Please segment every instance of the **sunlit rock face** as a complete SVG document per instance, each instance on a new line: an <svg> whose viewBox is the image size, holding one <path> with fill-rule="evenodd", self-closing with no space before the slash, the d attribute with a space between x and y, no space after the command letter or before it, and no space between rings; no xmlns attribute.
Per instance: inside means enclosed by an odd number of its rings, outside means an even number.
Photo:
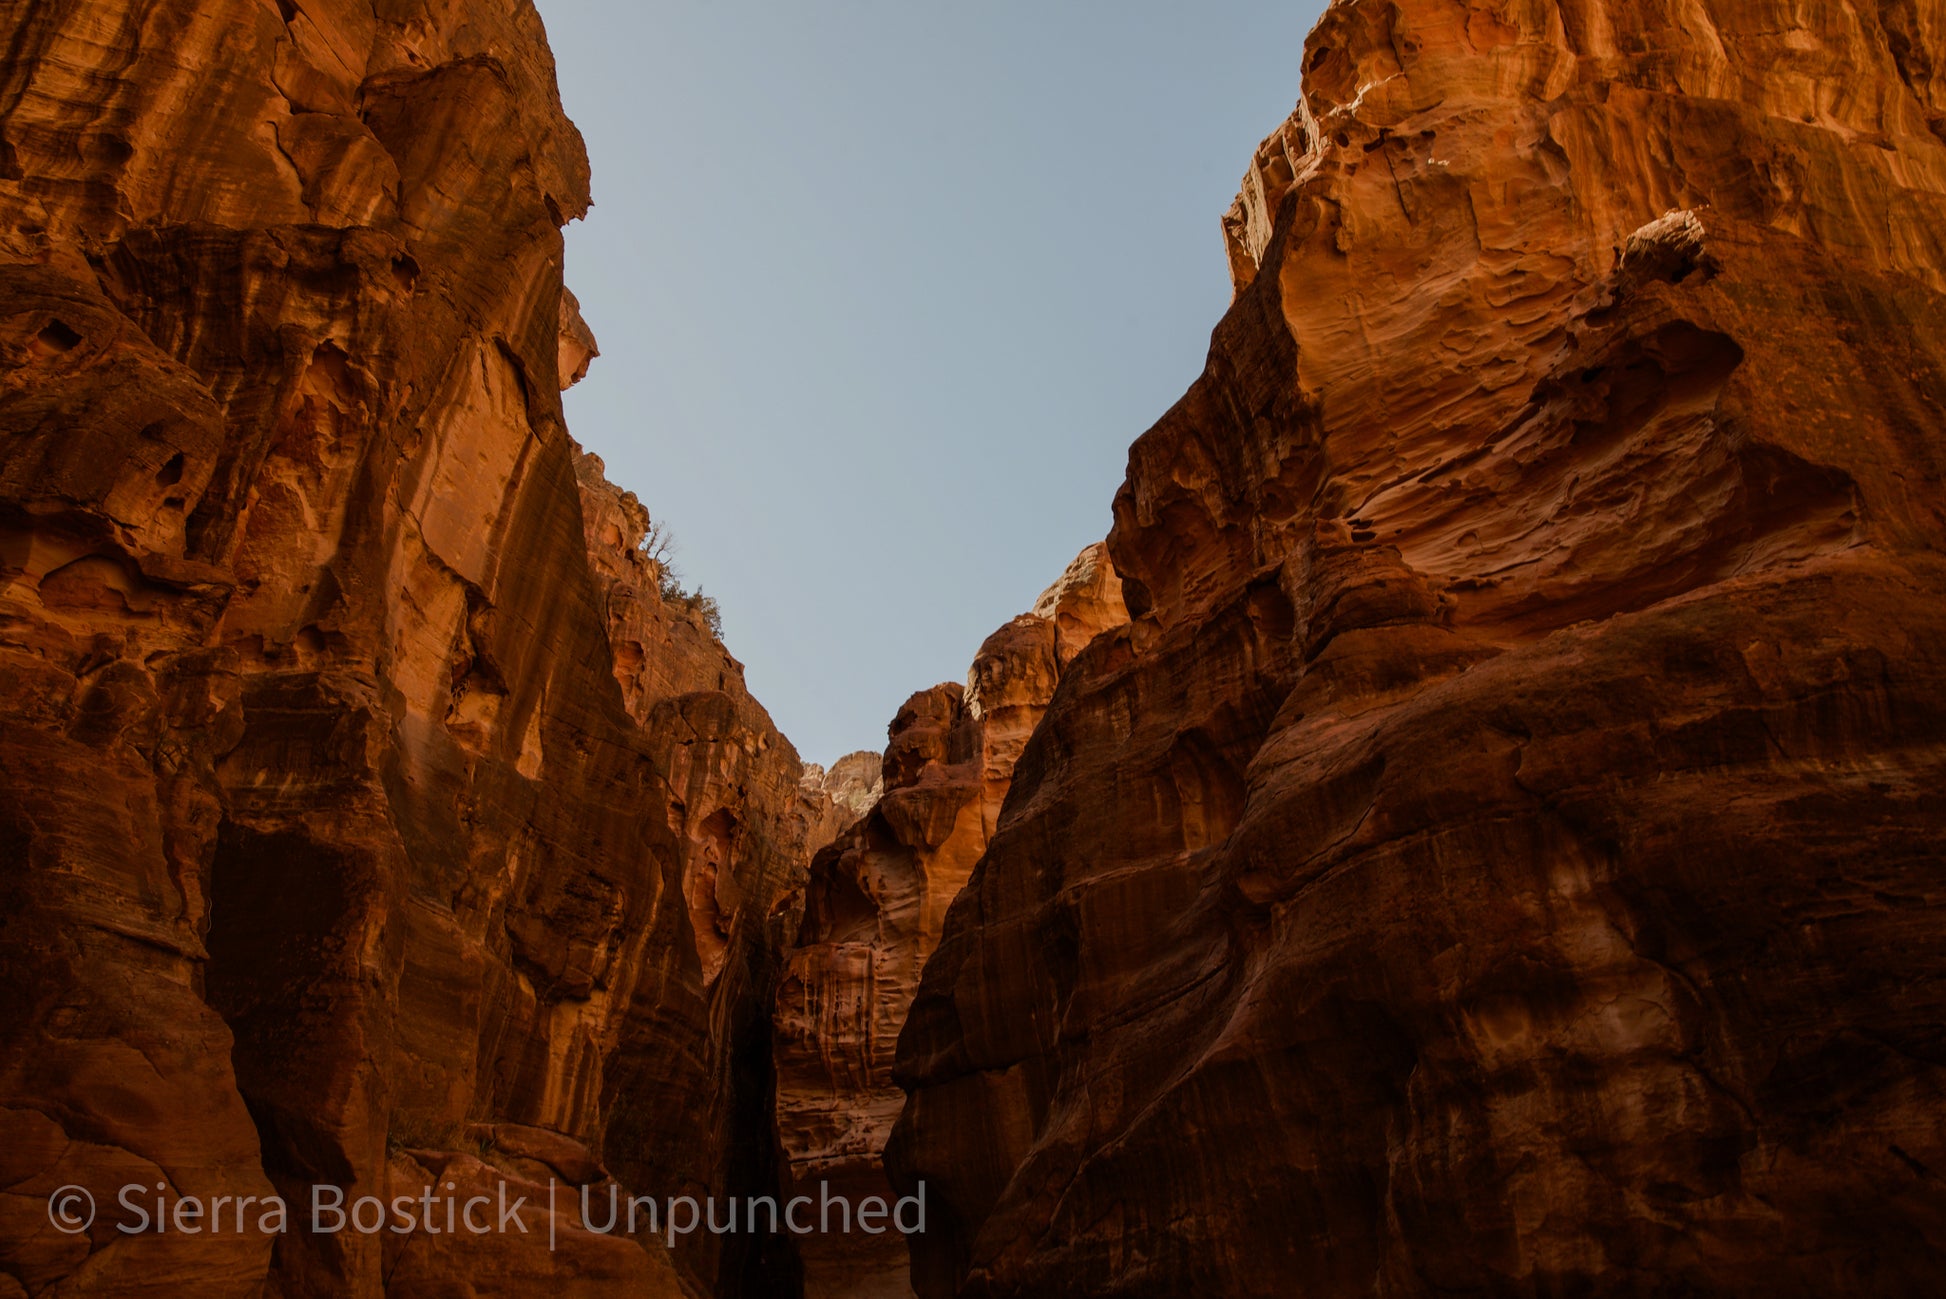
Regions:
<svg viewBox="0 0 1946 1299"><path fill-rule="evenodd" d="M1064 668L1094 636L1127 620L1114 571L1099 543L1085 551L1027 613L991 635L975 657L966 686L946 683L912 695L890 725L879 796L863 817L812 861L799 944L788 956L775 1011L776 1120L785 1194L842 1196L853 1205L894 1200L880 1157L904 1098L892 1075L895 1048L925 962L936 946L949 908L988 842L1008 795L1015 763L1054 694ZM808 1299L885 1299L909 1295L907 1244L894 1229L801 1237L795 1241Z"/></svg>
<svg viewBox="0 0 1946 1299"><path fill-rule="evenodd" d="M1339 2L1331 6L1302 51L1304 102L1259 152L1226 226L1237 292L1200 381L1133 449L1108 548L1135 619L1078 652L1014 768L1003 814L949 915L898 1044L896 1078L910 1093L887 1157L896 1188L927 1184L932 1229L912 1242L920 1296L1921 1294L1946 1274L1946 933L1940 840L1946 827L1946 441L1946 9L1937 4Z"/></svg>
<svg viewBox="0 0 1946 1299"><path fill-rule="evenodd" d="M868 813L883 792L882 755L872 751L857 751L840 758L828 769L817 763L805 763L803 781L808 790L823 793L831 802L837 815L846 818L846 825Z"/></svg>
<svg viewBox="0 0 1946 1299"><path fill-rule="evenodd" d="M642 1194L770 1186L769 1004L804 865L840 821L699 620L664 604L635 544L641 513L567 437L557 392L586 368L596 345L562 287L560 225L587 209L587 168L532 6L514 3L217 3L48 3L13 13L0 144L0 1035L0 1292L225 1296L678 1293L766 1293L769 1262L742 1241L696 1237L673 1256L619 1237L498 1233L488 1242L417 1235L118 1234L112 1212L81 1236L51 1231L43 1199L54 1187L165 1183L171 1195L290 1197L327 1182L353 1196L616 1176Z"/></svg>

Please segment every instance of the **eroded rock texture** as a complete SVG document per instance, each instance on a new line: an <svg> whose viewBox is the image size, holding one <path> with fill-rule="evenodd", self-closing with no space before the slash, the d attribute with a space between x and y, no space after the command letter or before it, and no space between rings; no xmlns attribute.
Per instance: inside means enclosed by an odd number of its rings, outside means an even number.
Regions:
<svg viewBox="0 0 1946 1299"><path fill-rule="evenodd" d="M869 812L883 791L882 754L859 750L838 759L828 770L818 763L805 763L804 781L807 787L826 794L840 814L847 816L846 825Z"/></svg>
<svg viewBox="0 0 1946 1299"><path fill-rule="evenodd" d="M527 3L95 3L14 6L0 115L0 1133L0 1293L377 1295L674 1293L678 1278L725 1293L764 1293L766 1261L743 1242L697 1239L674 1260L625 1239L498 1232L487 1242L422 1235L119 1234L113 1192L124 1183L164 1184L168 1195L304 1195L312 1182L390 1198L432 1185L620 1177L632 1191L666 1194L770 1185L769 1006L790 905L810 852L839 819L698 621L663 604L635 544L640 512L566 436L558 395L596 350L561 284L561 224L587 208L587 163L559 104L539 19ZM43 1198L63 1182L89 1186L105 1209L89 1235L57 1235Z"/></svg>
<svg viewBox="0 0 1946 1299"><path fill-rule="evenodd" d="M798 948L790 953L778 994L775 1022L776 1107L784 1193L859 1203L894 1200L880 1157L905 1097L892 1078L895 1048L925 962L937 945L947 911L990 839L1008 793L1015 763L1044 712L1068 663L1098 634L1127 620L1118 582L1100 544L1085 550L1029 612L991 635L976 656L965 687L949 683L913 694L890 725L880 795L865 815L812 863ZM866 1299L910 1295L906 1240L893 1225L881 1233L814 1234L796 1239L808 1299Z"/></svg>
<svg viewBox="0 0 1946 1299"><path fill-rule="evenodd" d="M1304 47L1304 103L1260 152L1227 227L1238 292L1199 382L1133 449L1109 547L1136 620L1081 650L1017 765L1001 822L949 916L899 1045L898 1078L912 1091L887 1158L898 1186L928 1183L933 1230L913 1244L919 1295L1918 1294L1946 1276L1946 572L1941 563L1946 397L1946 9L1935 3L1339 0Z"/></svg>

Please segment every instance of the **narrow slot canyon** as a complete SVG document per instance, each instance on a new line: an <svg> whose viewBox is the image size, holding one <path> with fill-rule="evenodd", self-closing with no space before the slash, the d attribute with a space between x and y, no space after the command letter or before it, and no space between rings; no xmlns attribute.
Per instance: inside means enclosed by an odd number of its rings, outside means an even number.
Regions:
<svg viewBox="0 0 1946 1299"><path fill-rule="evenodd" d="M1173 1299L1177 1296L1917 1296L1946 1284L1946 12L1939 2L1332 0L1289 66L1294 109L1257 148L1220 230L1232 295L1195 383L1132 442L1109 529L969 654L962 680L913 683L879 750L807 763L749 688L712 598L675 580L657 510L696 483L617 483L568 428L562 392L609 364L567 285L563 229L589 212L591 175L537 10L524 0L60 1L13 12L0 138L0 1295L400 1299ZM845 572L861 616L897 616L865 562Z"/></svg>

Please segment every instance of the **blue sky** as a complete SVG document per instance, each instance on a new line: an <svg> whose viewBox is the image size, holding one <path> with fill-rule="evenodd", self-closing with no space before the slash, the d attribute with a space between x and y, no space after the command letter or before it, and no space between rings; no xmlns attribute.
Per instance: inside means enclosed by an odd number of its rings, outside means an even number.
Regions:
<svg viewBox="0 0 1946 1299"><path fill-rule="evenodd" d="M809 761L884 745L886 724L911 691L962 677L983 637L1030 604L1081 547L1104 536L1129 446L1194 380L1229 294L1219 222L1256 145L1290 110L1300 90L1301 46L1320 6L1235 0L1174 3L701 0L538 0L557 57L564 104L588 140L596 208L567 232L567 277L604 352L566 402L572 432L677 535L679 570L720 600L728 642L756 695Z"/></svg>

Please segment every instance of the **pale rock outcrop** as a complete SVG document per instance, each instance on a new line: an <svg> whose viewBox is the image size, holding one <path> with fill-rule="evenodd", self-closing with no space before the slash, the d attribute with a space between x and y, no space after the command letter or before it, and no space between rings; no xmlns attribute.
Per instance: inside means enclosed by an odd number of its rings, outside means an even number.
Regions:
<svg viewBox="0 0 1946 1299"><path fill-rule="evenodd" d="M808 787L822 793L853 820L868 813L883 791L882 756L877 752L859 751L848 754L834 762L828 770L818 763L805 764L805 782Z"/></svg>

